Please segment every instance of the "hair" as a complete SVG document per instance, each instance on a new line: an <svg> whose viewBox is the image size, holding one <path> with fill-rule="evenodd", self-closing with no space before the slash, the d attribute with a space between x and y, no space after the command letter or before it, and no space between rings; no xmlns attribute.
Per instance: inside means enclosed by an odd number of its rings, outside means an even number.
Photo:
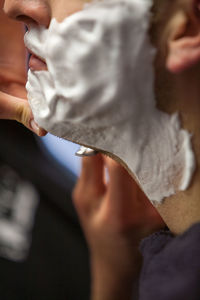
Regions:
<svg viewBox="0 0 200 300"><path fill-rule="evenodd" d="M152 13L152 19L151 26L153 30L152 35L155 39L159 39L161 32L162 34L165 26L166 28L166 22L167 24L169 20L173 20L172 21L174 26L174 21L176 21L177 17L177 16L182 17L186 14L191 15L193 10L194 10L196 5L191 5L191 0L153 0Z"/></svg>
<svg viewBox="0 0 200 300"><path fill-rule="evenodd" d="M170 33L172 28L177 25L177 20L181 18L181 19L185 18L185 15L186 11L189 15L192 6L189 0L153 0L153 4L151 12L152 12L152 15L150 27L150 34L152 42L156 47L163 50L164 51L166 51L166 42L167 38Z"/></svg>
<svg viewBox="0 0 200 300"><path fill-rule="evenodd" d="M168 19L170 18L172 13L174 10L175 3L178 2L175 0L153 0L152 13L151 25L150 32L154 43L158 42L160 38L160 37L163 33L164 28Z"/></svg>
<svg viewBox="0 0 200 300"><path fill-rule="evenodd" d="M172 17L172 13L174 12L175 8L175 3L180 0L153 0L153 3L151 11L151 19L149 31L150 38L153 45L157 50L157 54L154 63L155 70L155 74L159 74L159 76L155 76L155 80L154 84L156 99L157 106L161 109L165 109L166 111L165 103L167 103L170 96L169 92L171 91L170 81L166 78L165 65L165 60L167 55L168 49L166 41L167 41L166 31L167 25L169 21Z"/></svg>
<svg viewBox="0 0 200 300"><path fill-rule="evenodd" d="M185 16L186 13L189 13L189 8L185 5L191 4L190 0L153 0L152 13L152 17L149 31L151 40L153 44L157 50L157 53L154 64L155 70L155 81L154 85L155 89L156 101L157 105L160 109L170 113L174 112L173 108L169 104L169 99L170 101L172 96L171 92L174 87L173 85L174 83L173 79L170 75L165 66L166 58L168 54L168 37L173 31L172 29L177 26L177 22L179 23Z"/></svg>

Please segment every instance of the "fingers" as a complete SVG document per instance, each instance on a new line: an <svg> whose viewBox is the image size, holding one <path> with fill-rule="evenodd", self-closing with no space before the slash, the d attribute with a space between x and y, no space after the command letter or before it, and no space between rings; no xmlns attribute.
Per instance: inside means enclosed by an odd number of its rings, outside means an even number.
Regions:
<svg viewBox="0 0 200 300"><path fill-rule="evenodd" d="M85 184L86 182L92 186L97 186L97 190L100 191L101 191L102 187L104 190L104 180L103 182L104 174L104 162L101 154L96 155L91 157L86 157L82 159L82 164L81 179Z"/></svg>
<svg viewBox="0 0 200 300"><path fill-rule="evenodd" d="M109 175L109 179L108 190L109 199L113 199L113 201L117 202L117 199L123 199L128 195L130 199L130 196L134 196L138 187L136 183L126 169L120 164L112 159L108 157L105 157L105 163L107 167Z"/></svg>
<svg viewBox="0 0 200 300"><path fill-rule="evenodd" d="M105 191L104 176L104 162L101 154L100 154L90 157L86 157L82 159L82 168L80 177L77 184L77 188L79 189L80 195L83 191L88 198L91 197L93 198L101 196Z"/></svg>
<svg viewBox="0 0 200 300"><path fill-rule="evenodd" d="M80 177L74 190L73 195L74 201L79 214L80 214L86 210L86 212L98 204L105 192L106 187L104 183L104 161L101 154L90 157L86 157L82 159L82 169Z"/></svg>
<svg viewBox="0 0 200 300"><path fill-rule="evenodd" d="M15 120L21 123L39 136L43 136L47 133L42 129L38 127L38 125L34 122L32 113L29 105L27 100L21 99L7 94L2 92L0 92L0 119L6 119Z"/></svg>
<svg viewBox="0 0 200 300"><path fill-rule="evenodd" d="M107 190L107 194L104 202L108 216L111 215L113 216L113 219L119 227L124 228L135 221L138 215L140 216L141 199L140 199L143 194L140 189L136 183L127 171L123 166L107 157L105 157L105 162L108 170L109 176L109 180Z"/></svg>

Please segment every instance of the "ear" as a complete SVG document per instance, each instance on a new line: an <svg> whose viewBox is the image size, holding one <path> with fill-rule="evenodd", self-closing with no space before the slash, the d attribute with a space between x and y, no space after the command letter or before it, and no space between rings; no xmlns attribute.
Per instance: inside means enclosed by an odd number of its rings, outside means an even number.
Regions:
<svg viewBox="0 0 200 300"><path fill-rule="evenodd" d="M200 62L200 0L187 0L189 4L185 9L178 13L174 17L174 21L171 25L170 29L170 33L168 37L168 52L166 60L166 67L170 72L175 73L179 73L183 71Z"/></svg>

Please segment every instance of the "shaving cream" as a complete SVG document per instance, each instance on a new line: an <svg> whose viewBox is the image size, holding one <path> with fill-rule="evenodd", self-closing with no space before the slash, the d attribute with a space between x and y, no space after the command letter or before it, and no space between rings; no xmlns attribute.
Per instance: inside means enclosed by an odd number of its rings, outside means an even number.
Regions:
<svg viewBox="0 0 200 300"><path fill-rule="evenodd" d="M181 128L178 114L169 115L157 109L154 94L154 74L153 63L156 52L150 42L148 31L150 15L151 1L143 0L104 0L88 4L80 11L68 17L60 24L53 18L48 29L41 27L32 27L25 37L25 44L37 55L46 61L49 71L35 71L29 70L27 86L28 97L36 122L42 127L53 134L71 141L110 153L119 158L122 162L134 176L150 200L159 203L166 197L172 195L179 190L184 190L188 188L195 166L195 161L191 146L191 137L189 133Z"/></svg>

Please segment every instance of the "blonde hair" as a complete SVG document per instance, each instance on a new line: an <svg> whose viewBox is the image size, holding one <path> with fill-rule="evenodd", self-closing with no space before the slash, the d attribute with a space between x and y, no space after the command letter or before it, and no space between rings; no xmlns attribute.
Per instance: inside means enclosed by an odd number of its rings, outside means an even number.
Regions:
<svg viewBox="0 0 200 300"><path fill-rule="evenodd" d="M159 40L160 36L160 34L162 34L163 29L166 24L167 20L171 17L171 15L174 10L175 2L176 4L177 0L154 0L153 3L152 10L151 29L151 35L152 37L154 42Z"/></svg>
<svg viewBox="0 0 200 300"><path fill-rule="evenodd" d="M173 27L176 26L177 22L181 23L183 24L186 18L186 15L191 13L192 6L190 0L153 0L152 12L152 16L150 28L150 34L152 41L153 44L160 48L161 46L161 48L165 47L165 42Z"/></svg>
<svg viewBox="0 0 200 300"><path fill-rule="evenodd" d="M193 9L193 5L191 5L192 0L153 0L152 13L152 26L155 26L160 27L161 30L163 26L165 26L167 21L172 20L177 14L179 15L184 13L185 14L192 14L191 10Z"/></svg>

